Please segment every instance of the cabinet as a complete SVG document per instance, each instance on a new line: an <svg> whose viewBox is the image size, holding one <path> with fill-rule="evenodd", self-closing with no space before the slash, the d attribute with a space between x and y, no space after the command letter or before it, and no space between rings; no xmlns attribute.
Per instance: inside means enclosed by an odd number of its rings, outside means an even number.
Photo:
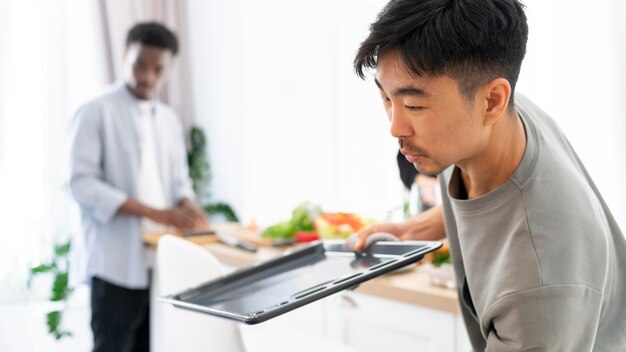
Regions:
<svg viewBox="0 0 626 352"><path fill-rule="evenodd" d="M466 352L471 350L462 319L459 315L449 313L409 304L394 301L356 292L347 291L336 295L327 301L327 334L331 339L342 342L354 347L363 352L386 351L402 352L407 351L435 351Z"/></svg>

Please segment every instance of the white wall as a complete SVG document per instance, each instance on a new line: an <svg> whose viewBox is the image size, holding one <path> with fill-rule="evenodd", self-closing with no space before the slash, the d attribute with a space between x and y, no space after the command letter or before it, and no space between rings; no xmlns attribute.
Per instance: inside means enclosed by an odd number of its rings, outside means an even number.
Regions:
<svg viewBox="0 0 626 352"><path fill-rule="evenodd" d="M402 203L402 188L395 165L396 142L387 136L388 125L373 81L363 82L352 73L351 63L353 54L366 34L367 24L372 21L384 1L338 1L295 2L286 0L213 2L191 0L188 5L192 66L194 76L198 116L207 130L210 143L210 155L215 178L213 184L215 198L230 201L246 220L255 219L262 225L289 217L291 209L304 200L315 202L330 210L354 211L377 216Z"/></svg>
<svg viewBox="0 0 626 352"><path fill-rule="evenodd" d="M402 189L395 164L396 142L389 136L387 123L373 80L362 81L353 74L351 65L354 52L367 33L368 27L386 0L324 0L312 2L238 0L229 2L188 0L190 42L198 118L207 129L215 178L213 184L215 198L231 201L246 221L254 218L262 225L288 217L290 209L305 199L316 202L328 209L359 212L379 217L402 202ZM527 0L530 31L528 51L518 86L519 90L537 102L558 121L581 156L619 221L624 224L626 186L620 179L626 164L620 152L624 149L625 77L626 57L624 46L626 40L624 3L615 0L585 1L551 1Z"/></svg>
<svg viewBox="0 0 626 352"><path fill-rule="evenodd" d="M626 173L625 141L626 129L626 28L626 2L618 0L577 1L557 0L526 0L529 29L529 39L526 56L517 89L532 99L553 117L563 129L603 195L622 229L626 229L626 182L622 179Z"/></svg>

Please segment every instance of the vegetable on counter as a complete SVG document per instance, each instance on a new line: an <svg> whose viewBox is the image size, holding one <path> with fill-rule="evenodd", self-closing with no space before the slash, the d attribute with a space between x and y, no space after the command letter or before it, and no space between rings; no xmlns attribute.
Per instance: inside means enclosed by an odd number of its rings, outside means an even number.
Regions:
<svg viewBox="0 0 626 352"><path fill-rule="evenodd" d="M302 242L306 242L316 240L320 238L325 239L342 239L346 238L363 227L367 224L361 217L355 214L339 212L334 213L328 212L322 212L320 207L307 202L301 204L293 210L291 219L268 227L261 233L261 237L276 239L295 237Z"/></svg>
<svg viewBox="0 0 626 352"><path fill-rule="evenodd" d="M429 253L426 255L426 259L429 260L434 267L439 267L444 264L451 264L452 262L449 250L449 245L447 240L443 240L443 246L434 252Z"/></svg>
<svg viewBox="0 0 626 352"><path fill-rule="evenodd" d="M317 233L318 232L310 231L299 231L295 233L295 239L299 242L310 242L315 241L320 239Z"/></svg>
<svg viewBox="0 0 626 352"><path fill-rule="evenodd" d="M337 212L339 213L323 213L321 217L315 219L315 226L319 234L320 238L333 239L343 239L348 237L365 226L365 223L357 214Z"/></svg>
<svg viewBox="0 0 626 352"><path fill-rule="evenodd" d="M307 202L301 204L293 210L292 215L290 220L281 222L266 228L261 234L262 237L276 239L294 237L295 233L299 231L303 231L310 232L315 230L313 223L314 219L318 217L321 213L320 207Z"/></svg>

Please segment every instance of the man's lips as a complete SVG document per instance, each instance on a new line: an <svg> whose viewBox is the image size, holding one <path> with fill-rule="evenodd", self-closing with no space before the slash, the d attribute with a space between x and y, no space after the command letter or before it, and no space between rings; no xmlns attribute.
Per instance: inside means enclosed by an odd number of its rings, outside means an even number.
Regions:
<svg viewBox="0 0 626 352"><path fill-rule="evenodd" d="M423 161L426 157L427 159L427 155L418 153L401 150L401 152L409 162L414 163L421 161Z"/></svg>
<svg viewBox="0 0 626 352"><path fill-rule="evenodd" d="M412 163L416 163L424 160L426 157L422 155L417 155L405 154L405 158L410 162Z"/></svg>

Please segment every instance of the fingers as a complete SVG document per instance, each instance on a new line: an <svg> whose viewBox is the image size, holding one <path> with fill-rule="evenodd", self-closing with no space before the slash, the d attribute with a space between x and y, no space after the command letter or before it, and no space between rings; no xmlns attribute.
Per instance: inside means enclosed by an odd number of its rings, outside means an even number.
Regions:
<svg viewBox="0 0 626 352"><path fill-rule="evenodd" d="M355 246L355 251L361 251L365 249L371 242L367 240L373 235L384 233L392 235L399 238L401 233L403 232L401 224L393 223L381 223L377 224L368 225L356 233L357 239ZM380 237L381 239L384 237Z"/></svg>
<svg viewBox="0 0 626 352"><path fill-rule="evenodd" d="M188 213L178 208L174 208L170 210L171 219L173 223L170 224L181 230L185 231L194 229L196 223L195 218Z"/></svg>
<svg viewBox="0 0 626 352"><path fill-rule="evenodd" d="M189 216L193 218L194 224L194 230L204 230L208 228L208 220L204 212L193 202L185 198L180 204L178 208L182 210Z"/></svg>
<svg viewBox="0 0 626 352"><path fill-rule="evenodd" d="M207 220L205 217L200 215L201 216L196 216L195 219L194 230L204 230L208 229L209 225L209 224Z"/></svg>
<svg viewBox="0 0 626 352"><path fill-rule="evenodd" d="M195 207L191 206L189 207L185 207L181 208L187 216L191 218L193 222L193 230L206 230L208 227L208 222L203 212Z"/></svg>
<svg viewBox="0 0 626 352"><path fill-rule="evenodd" d="M356 233L357 239L354 248L357 251L362 251L365 247L365 243L367 239L367 237L376 232L377 226L377 224L373 224L367 226L360 230Z"/></svg>

